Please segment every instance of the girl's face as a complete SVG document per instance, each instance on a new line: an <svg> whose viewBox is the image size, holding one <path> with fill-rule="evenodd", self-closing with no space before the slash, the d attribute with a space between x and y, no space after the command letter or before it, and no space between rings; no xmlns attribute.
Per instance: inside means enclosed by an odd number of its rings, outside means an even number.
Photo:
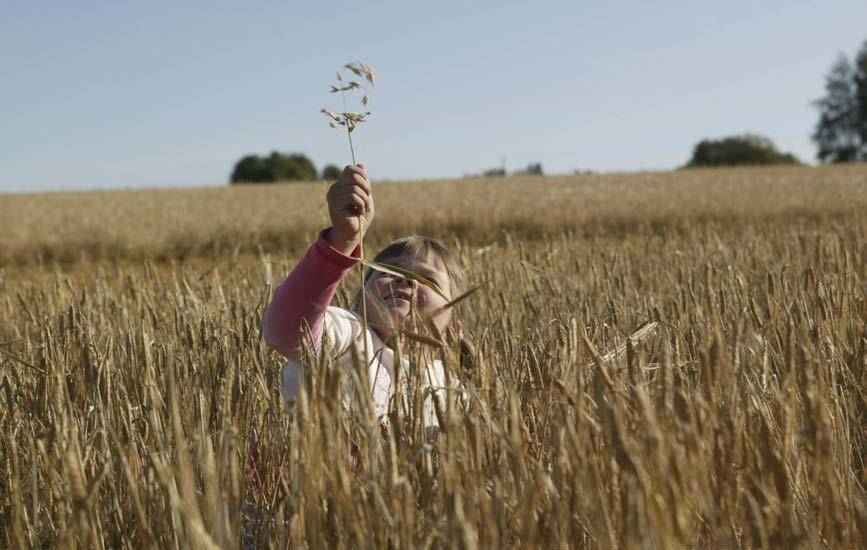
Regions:
<svg viewBox="0 0 867 550"><path fill-rule="evenodd" d="M452 298L449 278L445 266L431 258L427 261L422 261L416 258L405 256L384 259L382 263L393 265L418 274L437 284L450 299L446 299L427 286L405 278L377 271L373 272L365 285L367 293L378 299L382 304L382 308L373 307L368 309L368 317L373 324L383 327L393 326L400 327L409 319L412 298L416 299L418 315L425 317L448 303ZM451 318L451 309L447 309L434 318L433 321L441 333L445 333Z"/></svg>

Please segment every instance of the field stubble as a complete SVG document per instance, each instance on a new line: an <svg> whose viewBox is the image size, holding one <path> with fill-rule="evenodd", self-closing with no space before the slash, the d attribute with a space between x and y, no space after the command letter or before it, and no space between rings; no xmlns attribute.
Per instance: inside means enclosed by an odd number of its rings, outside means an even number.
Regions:
<svg viewBox="0 0 867 550"><path fill-rule="evenodd" d="M468 390L468 406L442 402L442 433L432 442L423 437L415 414L403 414L388 435L366 417L336 405L342 374L326 367L327 357L310 362L309 389L291 416L276 387L283 361L264 347L258 326L270 293L323 223L321 187L110 193L92 204L87 196L12 197L17 207L2 199L5 272L0 273L0 518L2 546L233 546L242 543L302 546L495 547L855 546L867 536L866 358L867 176L858 168L747 170L378 186L374 245L415 230L443 237L459 250L473 281L489 283L459 312L476 345L473 369L461 370L451 347L438 352ZM652 333L600 367L601 357L649 320L658 323ZM346 304L355 277L337 298ZM420 343L405 342L408 351L418 356Z"/></svg>

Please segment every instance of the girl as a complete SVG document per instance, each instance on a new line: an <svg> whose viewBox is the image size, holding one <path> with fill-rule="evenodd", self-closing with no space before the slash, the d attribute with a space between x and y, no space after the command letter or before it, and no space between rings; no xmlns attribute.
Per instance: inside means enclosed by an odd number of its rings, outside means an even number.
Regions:
<svg viewBox="0 0 867 550"><path fill-rule="evenodd" d="M422 319L430 317L439 332L446 335L452 322L452 308L445 307L454 296L459 296L465 275L456 260L442 243L431 238L415 236L400 239L390 244L376 256L375 261L390 264L421 275L436 284L442 291L443 295L410 279L368 269L364 279L368 326L364 330L359 298L353 311L330 306L338 284L361 257L360 244L374 217L374 204L369 180L363 165L345 167L337 182L330 187L327 198L332 226L324 230L302 259L276 291L273 299L265 311L262 328L266 343L290 360L283 372L281 389L286 400L294 400L299 388L299 360L304 346L300 334L302 327L308 328L311 348L318 350L325 334L338 366L348 374L352 372L353 348L361 355L368 351L367 363L374 413L382 418L389 411L389 401L395 392L395 355L392 347L396 333L410 321L413 300ZM428 360L424 373L419 373L424 394L423 421L426 428L438 426L431 393L437 393L441 403L445 403L445 374L440 360ZM406 361L401 364L401 384L406 387ZM344 389L344 401L348 406L349 392ZM460 324L456 321L455 330L461 338Z"/></svg>

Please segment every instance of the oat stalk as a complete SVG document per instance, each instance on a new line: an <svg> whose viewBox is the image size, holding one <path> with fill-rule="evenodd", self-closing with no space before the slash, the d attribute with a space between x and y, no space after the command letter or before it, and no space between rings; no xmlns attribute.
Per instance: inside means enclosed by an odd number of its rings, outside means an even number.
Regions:
<svg viewBox="0 0 867 550"><path fill-rule="evenodd" d="M340 126L346 128L353 167L357 164L352 137L352 133L358 125L366 121L366 117L370 115L370 111L358 113L349 110L346 98L346 92L360 90L365 92L360 101L362 106L366 106L369 100L369 96L364 85L357 81L351 80L347 82L344 77L343 70L349 70L354 76L362 77L371 88L375 82L375 71L368 64L359 63L347 63L337 74L338 84L330 86L332 93L340 92L343 105L343 112L335 113L326 108L322 108L321 112L330 118L329 126L333 128ZM362 326L364 337L364 344L365 366L368 367L369 355L367 333L368 328L364 271L364 247L363 238L360 242L361 260L359 264L359 274L361 289ZM364 229L363 211L358 213L359 232L363 235Z"/></svg>

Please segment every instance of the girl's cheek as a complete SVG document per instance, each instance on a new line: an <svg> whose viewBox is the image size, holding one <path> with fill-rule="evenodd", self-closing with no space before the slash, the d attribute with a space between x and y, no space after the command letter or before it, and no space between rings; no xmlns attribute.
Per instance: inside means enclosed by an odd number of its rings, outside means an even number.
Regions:
<svg viewBox="0 0 867 550"><path fill-rule="evenodd" d="M377 277L368 283L368 287L377 291L380 291L388 287L387 282L381 277Z"/></svg>
<svg viewBox="0 0 867 550"><path fill-rule="evenodd" d="M419 305L423 307L430 305L435 306L436 304L436 296L432 294L432 292L425 288L424 290L420 289L417 294Z"/></svg>

